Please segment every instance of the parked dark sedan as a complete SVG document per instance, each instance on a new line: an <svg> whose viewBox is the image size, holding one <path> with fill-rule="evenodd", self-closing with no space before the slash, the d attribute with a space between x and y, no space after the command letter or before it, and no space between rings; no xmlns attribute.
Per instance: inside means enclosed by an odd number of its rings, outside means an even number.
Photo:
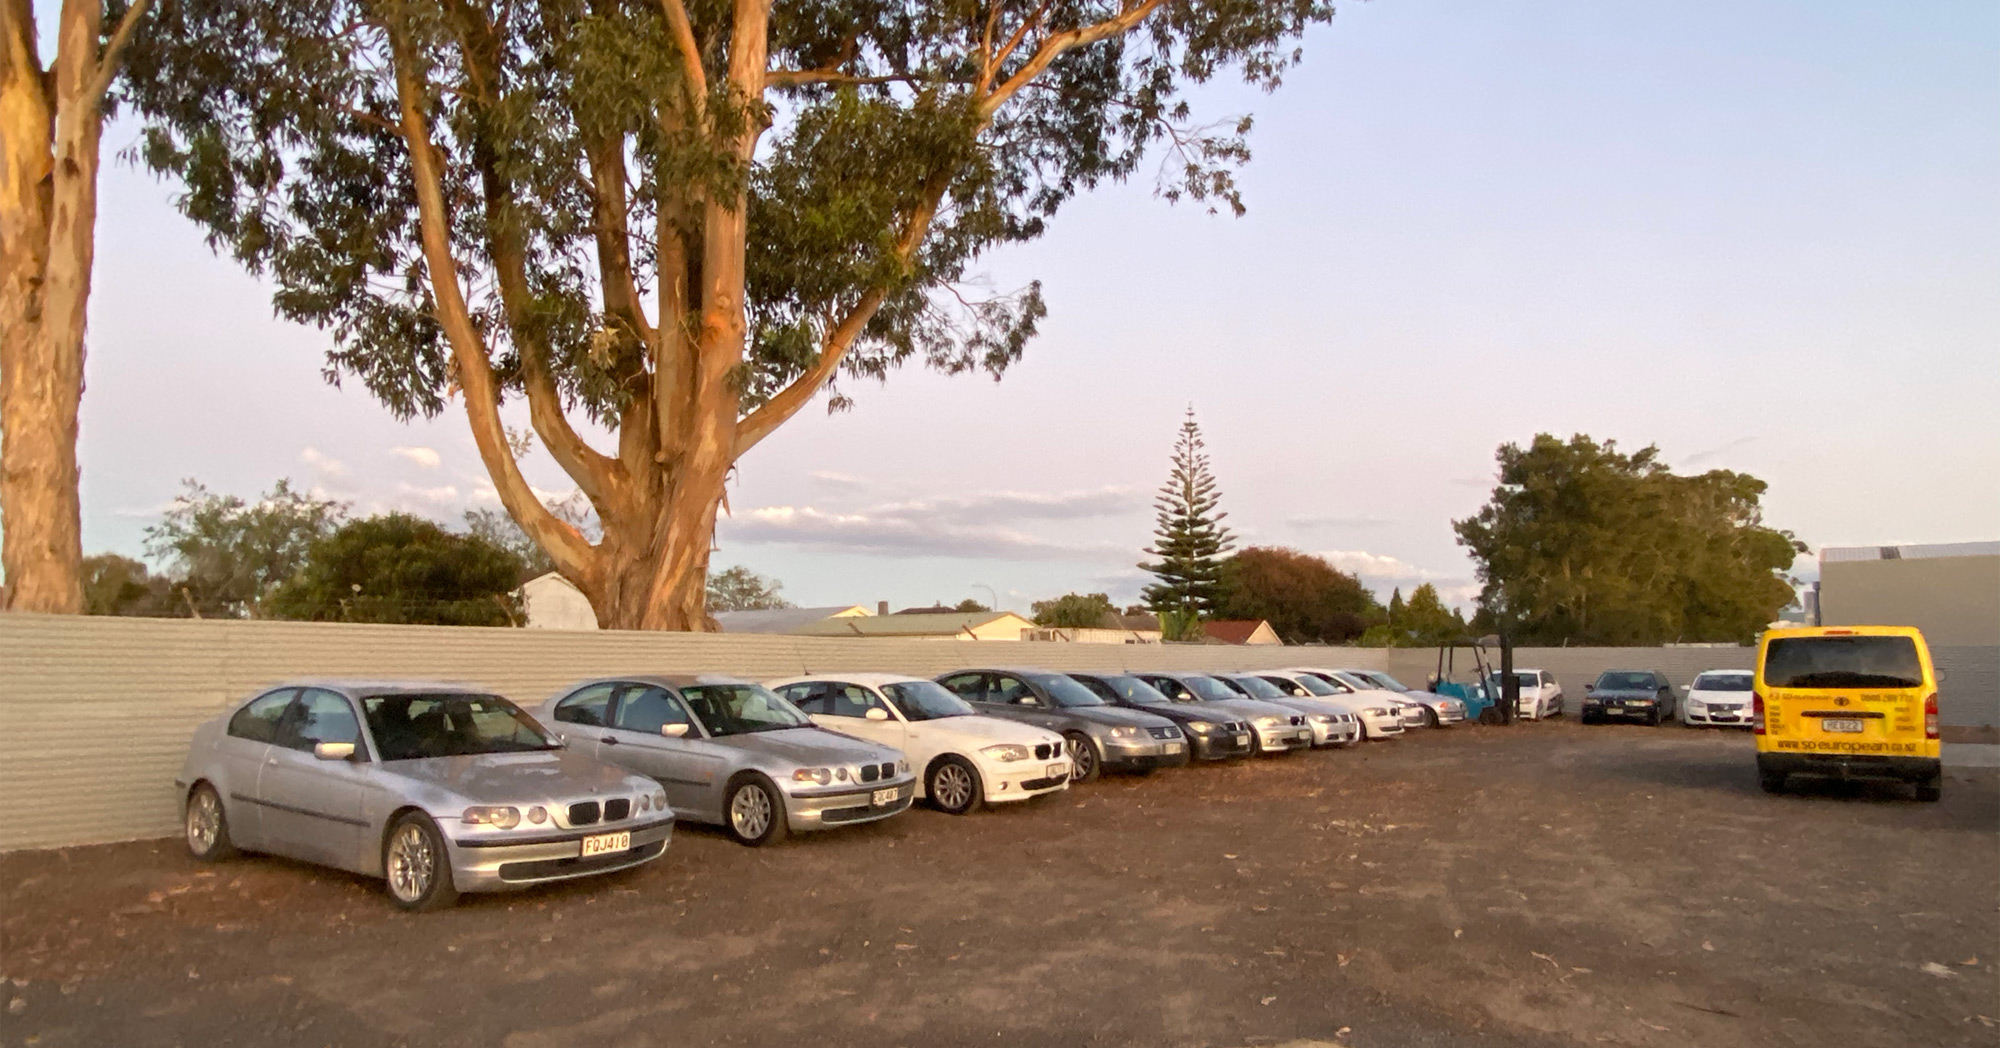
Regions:
<svg viewBox="0 0 2000 1048"><path fill-rule="evenodd" d="M938 676L938 682L987 714L1023 721L1063 734L1072 761L1071 782L1092 782L1103 769L1144 772L1188 763L1187 744L1179 727L1169 718L1107 704L1100 696L1063 674L1033 668L964 669Z"/></svg>
<svg viewBox="0 0 2000 1048"><path fill-rule="evenodd" d="M1222 682L1206 674L1182 672L1142 672L1135 675L1178 702L1188 698L1212 704L1251 724L1253 753L1282 753L1310 748L1312 741L1312 734L1303 714L1287 707L1246 698Z"/></svg>
<svg viewBox="0 0 2000 1048"><path fill-rule="evenodd" d="M1600 723L1610 719L1643 720L1646 724L1656 726L1674 717L1676 706L1675 691L1665 674L1653 671L1607 670L1596 681L1587 686L1580 717L1584 724Z"/></svg>
<svg viewBox="0 0 2000 1048"><path fill-rule="evenodd" d="M1191 756L1197 760L1219 760L1250 755L1253 747L1250 723L1229 711L1200 701L1191 696L1179 701L1171 699L1136 676L1122 673L1072 673L1068 676L1096 693L1108 703L1168 718L1178 724L1188 740Z"/></svg>

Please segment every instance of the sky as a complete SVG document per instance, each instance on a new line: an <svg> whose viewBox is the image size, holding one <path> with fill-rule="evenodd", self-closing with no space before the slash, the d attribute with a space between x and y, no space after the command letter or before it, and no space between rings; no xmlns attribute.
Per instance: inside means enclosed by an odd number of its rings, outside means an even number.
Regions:
<svg viewBox="0 0 2000 1048"><path fill-rule="evenodd" d="M1242 219L1158 200L1149 176L1079 197L1040 241L991 254L982 271L997 289L1042 280L1051 315L1003 382L906 370L881 383L844 382L853 410L830 416L814 405L740 462L713 562L774 576L798 605L984 601L1015 609L1074 589L1136 600L1152 508L1184 410L1195 409L1239 541L1320 552L1382 593L1428 581L1463 606L1478 586L1450 527L1488 497L1497 446L1547 432L1659 446L1677 471L1740 470L1768 481L1765 520L1818 547L2000 539L2000 58L2000 4L1747 1L1728 5L1603 4L1600 0L1376 0L1350 4L1304 41L1305 60L1274 96L1220 84L1195 95L1201 116L1255 115ZM105 166L80 448L85 550L132 553L185 478L249 497L285 477L370 512L400 508L455 522L466 508L497 506L458 408L434 420L400 424L357 384L337 389L321 376L329 335L273 318L268 288L210 250L171 206L174 189L120 160ZM574 487L543 452L524 465L536 487L558 497ZM137 128L118 123L106 135L106 155L132 147Z"/></svg>

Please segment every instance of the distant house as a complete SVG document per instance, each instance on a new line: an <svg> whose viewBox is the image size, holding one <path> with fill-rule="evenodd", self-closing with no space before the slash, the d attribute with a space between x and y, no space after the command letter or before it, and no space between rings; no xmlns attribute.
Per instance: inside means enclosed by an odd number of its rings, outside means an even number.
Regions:
<svg viewBox="0 0 2000 1048"><path fill-rule="evenodd" d="M588 600L568 579L553 571L522 583L521 590L528 628L539 629L595 630L599 627L595 613Z"/></svg>
<svg viewBox="0 0 2000 1048"><path fill-rule="evenodd" d="M1236 645L1282 645L1282 640L1266 620L1219 620L1203 622L1203 631L1209 642Z"/></svg>
<svg viewBox="0 0 2000 1048"><path fill-rule="evenodd" d="M1031 621L1015 613L1003 612L959 612L853 616L820 620L791 631L795 635L814 636L887 637L947 640L1018 641L1035 628Z"/></svg>
<svg viewBox="0 0 2000 1048"><path fill-rule="evenodd" d="M714 612L713 616L722 632L740 634L792 634L821 621L872 615L873 611L862 605L852 605L809 608L792 608Z"/></svg>

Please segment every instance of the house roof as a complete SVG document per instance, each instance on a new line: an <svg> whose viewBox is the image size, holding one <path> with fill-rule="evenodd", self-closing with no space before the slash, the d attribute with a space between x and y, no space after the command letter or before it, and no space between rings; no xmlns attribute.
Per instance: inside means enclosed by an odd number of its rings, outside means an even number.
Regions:
<svg viewBox="0 0 2000 1048"><path fill-rule="evenodd" d="M1224 643L1241 645L1250 643L1252 639L1260 630L1270 630L1267 621L1261 620L1220 620L1206 621L1202 623L1204 634L1211 639Z"/></svg>
<svg viewBox="0 0 2000 1048"><path fill-rule="evenodd" d="M1032 623L1015 612L992 612L925 614L898 614L886 616L851 617L813 622L793 631L802 635L825 636L949 636L961 634L1010 618L1021 628L1032 627Z"/></svg>
<svg viewBox="0 0 2000 1048"><path fill-rule="evenodd" d="M714 617L722 633L769 634L793 633L820 621L854 614L859 605L844 605L809 608L790 608L715 612Z"/></svg>

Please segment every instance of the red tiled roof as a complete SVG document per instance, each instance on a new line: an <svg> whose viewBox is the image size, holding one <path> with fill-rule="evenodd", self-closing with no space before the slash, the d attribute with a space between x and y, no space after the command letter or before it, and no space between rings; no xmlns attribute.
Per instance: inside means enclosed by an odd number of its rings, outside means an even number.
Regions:
<svg viewBox="0 0 2000 1048"><path fill-rule="evenodd" d="M1260 627L1265 625L1264 620L1220 620L1203 622L1205 636L1224 643L1240 645L1249 643L1252 636Z"/></svg>

